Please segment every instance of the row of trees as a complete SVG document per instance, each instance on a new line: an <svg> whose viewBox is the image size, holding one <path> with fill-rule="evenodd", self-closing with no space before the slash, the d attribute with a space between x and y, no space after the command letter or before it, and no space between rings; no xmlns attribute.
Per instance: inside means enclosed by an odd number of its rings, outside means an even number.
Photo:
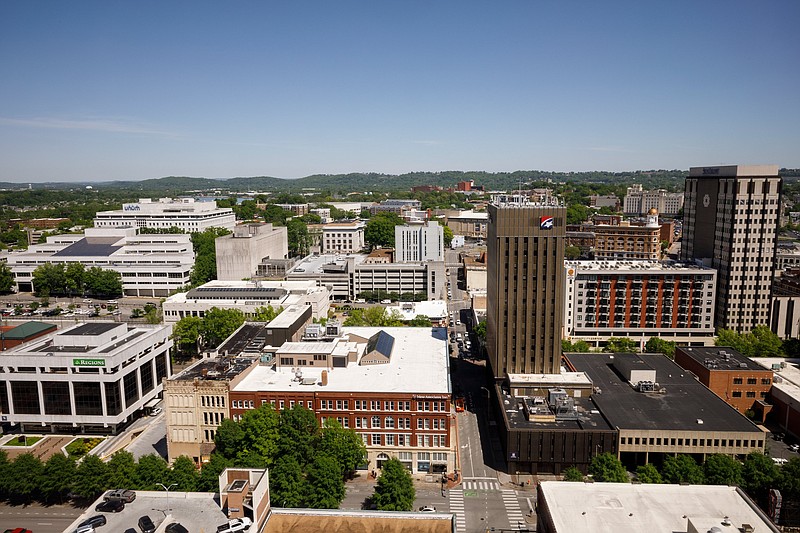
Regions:
<svg viewBox="0 0 800 533"><path fill-rule="evenodd" d="M709 455L703 464L698 464L692 456L687 455L667 456L660 469L649 463L637 468L635 478L642 483L678 483L741 486L752 498L760 503L764 503L770 488L780 489L784 497L795 498L800 497L800 458L795 457L781 467L777 466L770 457L758 451L753 451L741 462L728 455L718 454ZM631 481L631 477L616 456L610 453L604 453L596 456L589 465L589 473L595 481L627 483ZM581 481L585 478L577 468L571 467L564 472L564 480L569 481Z"/></svg>
<svg viewBox="0 0 800 533"><path fill-rule="evenodd" d="M238 309L223 309L212 307L209 311L205 312L203 317L186 316L178 321L173 328L173 337L178 351L185 355L196 355L203 347L216 347L244 323L246 317L243 312ZM283 311L282 306L276 309L270 305L266 307L259 307L248 319L259 322L270 322Z"/></svg>
<svg viewBox="0 0 800 533"><path fill-rule="evenodd" d="M79 462L60 453L53 455L45 463L30 453L22 454L11 462L4 451L0 451L0 498L19 504L37 500L46 504L61 503L71 498L92 501L106 490L120 488L139 490L161 490L159 483L177 485L175 491L217 491L220 470L203 469L202 473L196 468L192 459L184 456L177 458L170 467L164 459L154 454L143 456L137 462L130 452L120 451L113 455L107 463L94 455L87 455Z"/></svg>
<svg viewBox="0 0 800 533"><path fill-rule="evenodd" d="M284 507L337 508L345 496L344 480L367 461L366 448L360 436L354 430L343 428L337 421L329 419L321 428L314 413L299 404L279 412L268 402L253 410L247 411L239 422L226 418L218 428L215 439L216 449L204 470L213 463L215 472L226 466L270 469L270 492L273 505Z"/></svg>
<svg viewBox="0 0 800 533"><path fill-rule="evenodd" d="M349 315L342 324L346 326L396 327L406 326L417 327L432 327L432 322L426 315L419 315L409 321L404 321L403 317L395 310L388 312L384 307L369 307L362 309L354 309L349 311Z"/></svg>
<svg viewBox="0 0 800 533"><path fill-rule="evenodd" d="M33 286L36 295L46 297L51 295L70 296L89 294L93 295L117 297L122 295L122 283L121 276L117 271L103 269L99 267L93 267L86 269L82 263L57 264L45 263L34 270L32 276Z"/></svg>

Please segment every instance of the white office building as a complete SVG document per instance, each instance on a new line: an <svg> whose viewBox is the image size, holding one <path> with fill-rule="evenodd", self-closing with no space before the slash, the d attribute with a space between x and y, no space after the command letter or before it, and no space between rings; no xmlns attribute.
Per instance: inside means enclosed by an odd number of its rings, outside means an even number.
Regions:
<svg viewBox="0 0 800 533"><path fill-rule="evenodd" d="M13 273L17 292L33 292L33 273L36 268L47 263L68 265L74 263L81 263L87 268L96 267L121 273L124 296L165 297L179 288L189 283L191 269L194 263L194 251L188 234L156 234L136 235L136 228L87 228L84 234L70 234L50 236L44 244L30 246L27 250L7 254L7 262Z"/></svg>
<svg viewBox="0 0 800 533"><path fill-rule="evenodd" d="M176 199L162 198L155 202L148 198L144 198L137 203L125 203L121 210L98 212L95 217L94 224L96 228L113 228L126 227L164 229L176 227L187 233L200 232L212 227L224 228L232 231L236 223L232 208L218 208L215 201L205 202L199 202L192 198L182 198Z"/></svg>
<svg viewBox="0 0 800 533"><path fill-rule="evenodd" d="M334 223L324 225L322 231L322 248L324 253L357 253L363 250L366 246L365 235L365 223L358 221Z"/></svg>
<svg viewBox="0 0 800 533"><path fill-rule="evenodd" d="M33 428L60 433L86 432L93 433L115 433L130 420L132 415L156 398L162 392L162 379L171 375L169 351L173 344L169 337L171 328L164 326L134 327L124 323L95 322L76 325L6 351L0 359L0 409L3 423L21 424L23 432Z"/></svg>
<svg viewBox="0 0 800 533"><path fill-rule="evenodd" d="M439 261L444 261L444 238L443 229L435 220L424 224L419 224L395 226L395 239L396 261L400 263L410 262Z"/></svg>
<svg viewBox="0 0 800 533"><path fill-rule="evenodd" d="M642 184L635 184L627 189L627 193L624 199L624 213L631 215L644 215L654 208L662 215L666 215L673 216L678 214L683 207L685 197L683 192L669 192L663 189L649 190L643 190Z"/></svg>

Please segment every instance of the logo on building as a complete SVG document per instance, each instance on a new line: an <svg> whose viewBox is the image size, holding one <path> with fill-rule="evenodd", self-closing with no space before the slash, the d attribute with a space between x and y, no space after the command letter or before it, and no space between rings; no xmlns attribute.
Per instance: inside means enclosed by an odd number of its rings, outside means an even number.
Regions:
<svg viewBox="0 0 800 533"><path fill-rule="evenodd" d="M553 228L554 226L554 217L552 216L541 216L540 219L540 229L546 229L548 230Z"/></svg>
<svg viewBox="0 0 800 533"><path fill-rule="evenodd" d="M137 204L126 204L122 207L124 211L139 211L141 207Z"/></svg>
<svg viewBox="0 0 800 533"><path fill-rule="evenodd" d="M72 365L80 367L100 367L105 366L105 359L74 358Z"/></svg>

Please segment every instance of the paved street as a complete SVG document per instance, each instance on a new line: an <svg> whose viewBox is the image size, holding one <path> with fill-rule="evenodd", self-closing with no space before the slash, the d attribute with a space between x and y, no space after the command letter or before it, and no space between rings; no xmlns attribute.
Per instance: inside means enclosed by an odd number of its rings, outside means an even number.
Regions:
<svg viewBox="0 0 800 533"><path fill-rule="evenodd" d="M25 506L16 506L0 503L0 531L21 527L29 529L36 533L60 533L80 515L84 510L80 508L74 508L68 505L57 505L46 507L36 503Z"/></svg>

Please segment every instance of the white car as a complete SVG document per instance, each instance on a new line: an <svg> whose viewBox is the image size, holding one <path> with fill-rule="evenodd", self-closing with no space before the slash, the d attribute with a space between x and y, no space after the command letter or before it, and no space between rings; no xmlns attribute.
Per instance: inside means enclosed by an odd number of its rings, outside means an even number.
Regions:
<svg viewBox="0 0 800 533"><path fill-rule="evenodd" d="M419 512L426 513L435 513L437 512L435 507L433 506L423 506L419 508Z"/></svg>
<svg viewBox="0 0 800 533"><path fill-rule="evenodd" d="M229 520L227 523L217 527L217 533L235 533L242 532L248 530L252 524L252 522L249 518L246 517Z"/></svg>
<svg viewBox="0 0 800 533"><path fill-rule="evenodd" d="M796 444L793 444L789 446L789 449L794 452L796 452L800 451L800 445Z"/></svg>

